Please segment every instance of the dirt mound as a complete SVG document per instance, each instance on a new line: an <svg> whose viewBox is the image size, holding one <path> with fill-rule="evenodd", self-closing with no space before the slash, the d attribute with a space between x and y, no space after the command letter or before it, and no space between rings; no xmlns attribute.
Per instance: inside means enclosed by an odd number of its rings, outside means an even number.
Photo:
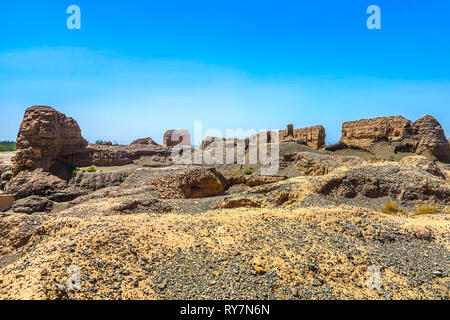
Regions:
<svg viewBox="0 0 450 320"><path fill-rule="evenodd" d="M443 173L439 167L435 162L430 160L429 158L422 156L411 156L403 158L398 162L401 164L403 164L421 168L426 171L436 176L441 177L445 179L445 177Z"/></svg>
<svg viewBox="0 0 450 320"><path fill-rule="evenodd" d="M149 137L145 138L138 139L133 141L130 145L158 145L154 140Z"/></svg>
<svg viewBox="0 0 450 320"><path fill-rule="evenodd" d="M31 214L37 212L50 212L53 207L53 202L52 202L46 198L35 196L31 196L26 198L17 200L12 207L13 211L16 213L22 213Z"/></svg>

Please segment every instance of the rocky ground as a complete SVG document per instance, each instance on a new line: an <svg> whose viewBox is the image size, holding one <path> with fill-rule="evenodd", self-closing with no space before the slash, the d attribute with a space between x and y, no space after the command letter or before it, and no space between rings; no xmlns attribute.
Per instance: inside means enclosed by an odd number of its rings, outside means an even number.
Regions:
<svg viewBox="0 0 450 320"><path fill-rule="evenodd" d="M449 215L450 189L446 174L446 166L419 156L405 157L399 162L376 159L368 160L352 155L339 155L292 144L283 147L280 177L259 176L257 167L251 175L243 174L244 166L220 167L210 169L194 166L145 166L143 162L131 166L102 169L95 173L82 173L77 184L89 186L104 174L127 173L121 183L94 188L70 201L53 201L51 209L47 211L46 202L37 201L45 211L27 214L16 204L12 210L2 213L0 229L0 298L5 299L449 299ZM404 211L392 214L381 213L381 207L388 202L396 202ZM424 204L437 207L435 214L414 215L416 208ZM371 286L373 279L379 279L379 285Z"/></svg>

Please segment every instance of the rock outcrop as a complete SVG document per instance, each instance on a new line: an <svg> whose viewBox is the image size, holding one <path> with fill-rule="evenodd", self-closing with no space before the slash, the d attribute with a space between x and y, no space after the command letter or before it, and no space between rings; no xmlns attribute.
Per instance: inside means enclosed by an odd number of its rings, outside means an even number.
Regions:
<svg viewBox="0 0 450 320"><path fill-rule="evenodd" d="M346 145L367 148L380 141L384 141L395 145L395 152L410 152L433 157L446 162L450 161L450 148L442 127L436 119L431 116L427 115L413 122L401 116L382 117L371 119L365 119L356 121L346 122L342 125L342 135L340 142Z"/></svg>
<svg viewBox="0 0 450 320"><path fill-rule="evenodd" d="M412 133L412 122L409 120L401 116L393 116L389 117L382 117L371 119L364 119L356 121L344 122L342 126L342 135L340 142L350 145L358 146L363 148L369 146L374 142L382 140L389 141L394 141L399 140L406 136L410 136Z"/></svg>
<svg viewBox="0 0 450 320"><path fill-rule="evenodd" d="M224 190L227 185L227 179L213 168L209 169L203 168L191 170L179 174L167 176L153 180L143 185L148 189L145 191L156 195L160 198L165 199L176 199L199 198L217 196L223 194Z"/></svg>
<svg viewBox="0 0 450 320"><path fill-rule="evenodd" d="M181 188L186 198L201 198L205 197L216 196L222 194L227 184L227 180L219 173L214 169L209 169L207 170L193 170L187 173L184 177L181 183Z"/></svg>
<svg viewBox="0 0 450 320"><path fill-rule="evenodd" d="M33 170L39 168L53 173L60 174L66 166L70 166L83 157L84 151L88 143L81 135L81 130L75 120L49 107L43 106L34 106L26 110L17 138L17 149L12 170L13 176L17 176L22 170Z"/></svg>
<svg viewBox="0 0 450 320"><path fill-rule="evenodd" d="M89 191L95 191L104 188L108 187L117 186L121 184L131 173L131 171L119 171L115 172L94 172L96 173L81 172L77 173L68 183L68 188L71 189L79 190L84 192Z"/></svg>
<svg viewBox="0 0 450 320"><path fill-rule="evenodd" d="M181 145L190 146L191 144L189 131L185 129L181 129L177 130L173 129L165 132L163 139L163 146L166 147L173 147L177 145Z"/></svg>
<svg viewBox="0 0 450 320"><path fill-rule="evenodd" d="M12 166L10 165L0 165L0 191L4 190L7 188L12 177Z"/></svg>
<svg viewBox="0 0 450 320"><path fill-rule="evenodd" d="M67 182L64 180L50 173L45 171L41 168L31 171L21 171L17 176L13 178L7 190L7 192L13 195L18 199L25 198L34 195L46 197L59 192L67 188Z"/></svg>
<svg viewBox="0 0 450 320"><path fill-rule="evenodd" d="M334 170L328 175L323 176L323 183L315 192L324 195L331 195L343 198L354 198L357 196L363 196L369 198L391 197L400 201L428 201L445 204L450 204L450 189L443 182L442 178L429 174L420 168L394 163L381 163L377 164L365 164L348 167L341 167Z"/></svg>
<svg viewBox="0 0 450 320"><path fill-rule="evenodd" d="M30 196L30 197L18 200L13 204L12 208L15 213L22 213L31 214L37 212L50 212L53 207L53 202L45 198L37 196Z"/></svg>
<svg viewBox="0 0 450 320"><path fill-rule="evenodd" d="M67 181L60 178L48 172L43 171L43 169L37 169L31 172L29 171L22 171L12 180L7 190L8 193L12 195L17 199L21 199L34 196L44 197L57 202L69 201L87 193L93 191L107 187L116 186L123 182L127 178L130 173L129 171L107 172L100 172L90 173L80 172Z"/></svg>

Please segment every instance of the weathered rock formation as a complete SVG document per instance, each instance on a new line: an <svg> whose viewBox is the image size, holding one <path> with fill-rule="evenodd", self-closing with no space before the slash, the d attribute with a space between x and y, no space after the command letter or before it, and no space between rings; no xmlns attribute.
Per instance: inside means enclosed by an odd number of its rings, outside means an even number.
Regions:
<svg viewBox="0 0 450 320"><path fill-rule="evenodd" d="M12 207L13 211L17 213L22 213L31 214L37 212L50 212L53 207L53 202L45 198L37 196L30 196L30 197L22 199L16 201Z"/></svg>
<svg viewBox="0 0 450 320"><path fill-rule="evenodd" d="M395 144L395 152L413 152L434 157L442 161L450 161L450 148L442 127L436 119L431 116L427 115L413 122L401 116L384 117L347 122L342 125L342 135L340 142L350 146L355 146L365 148L369 147L375 143L380 141L384 141Z"/></svg>
<svg viewBox="0 0 450 320"><path fill-rule="evenodd" d="M13 195L18 199L24 198L34 195L46 197L59 192L67 188L67 182L64 180L50 173L45 171L41 168L30 171L27 170L19 172L17 176L13 178L7 190L7 192Z"/></svg>
<svg viewBox="0 0 450 320"><path fill-rule="evenodd" d="M179 174L167 176L153 180L143 186L147 187L146 191L165 199L173 199L196 198L210 197L223 194L224 190L227 185L227 179L213 168L208 169L204 168L190 170Z"/></svg>
<svg viewBox="0 0 450 320"><path fill-rule="evenodd" d="M406 136L410 136L412 133L412 122L409 120L401 116L392 116L390 117L382 117L371 119L364 119L356 121L344 122L342 126L342 136L340 141L348 145L355 145L361 147L368 147L375 141L381 140L392 141L399 140Z"/></svg>
<svg viewBox="0 0 450 320"><path fill-rule="evenodd" d="M33 170L39 168L56 173L59 173L66 166L77 162L78 158L82 158L85 149L88 144L86 140L81 136L81 131L76 121L49 107L41 106L34 106L26 110L17 138L17 151L14 160L13 171L13 176L17 176L22 170Z"/></svg>
<svg viewBox="0 0 450 320"><path fill-rule="evenodd" d="M444 174L441 170L436 164L435 161L432 161L428 158L424 156L414 155L416 156L410 156L403 158L399 161L399 164L403 164L411 166L420 168L426 171L431 174L442 178L445 179L445 175Z"/></svg>
<svg viewBox="0 0 450 320"><path fill-rule="evenodd" d="M333 169L344 166L352 166L364 163L364 160L358 157L354 156L336 156L332 155L320 154L308 152L302 152L295 154L289 154L284 156L282 160L292 162L294 167L301 175L309 176L324 175L330 173Z"/></svg>
<svg viewBox="0 0 450 320"><path fill-rule="evenodd" d="M173 129L165 132L163 139L163 146L166 147L173 147L177 145L181 145L190 146L191 144L189 131L185 129L181 129L177 130Z"/></svg>
<svg viewBox="0 0 450 320"><path fill-rule="evenodd" d="M207 170L193 170L187 173L184 177L181 183L181 188L186 198L199 198L218 195L222 194L227 184L227 180L219 173L214 169Z"/></svg>
<svg viewBox="0 0 450 320"><path fill-rule="evenodd" d="M68 185L68 189L84 191L95 191L106 187L117 186L121 184L131 173L131 171L123 170L125 171L107 172L94 172L96 173L81 172L77 173L74 177L69 180Z"/></svg>
<svg viewBox="0 0 450 320"><path fill-rule="evenodd" d="M0 191L5 190L7 187L12 177L12 166L10 165L0 165Z"/></svg>
<svg viewBox="0 0 450 320"><path fill-rule="evenodd" d="M37 229L42 226L42 222L48 219L48 215L33 215L13 213L6 213L2 215L0 226L0 256L7 254L14 250L27 244Z"/></svg>

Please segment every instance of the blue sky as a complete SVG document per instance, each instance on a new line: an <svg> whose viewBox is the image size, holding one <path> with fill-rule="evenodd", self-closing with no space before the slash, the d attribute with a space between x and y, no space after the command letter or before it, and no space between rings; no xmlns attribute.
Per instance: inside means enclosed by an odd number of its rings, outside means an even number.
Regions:
<svg viewBox="0 0 450 320"><path fill-rule="evenodd" d="M77 0L31 1L0 1L0 139L15 139L25 109L32 105L50 105L76 119L82 129L83 136L90 141L101 139L127 143L136 138L150 136L160 143L165 129L186 128L192 131L194 120L202 120L204 129L217 128L225 132L225 128L264 129L284 128L288 122L300 127L321 124L327 129L327 143L339 141L341 122L379 116L402 115L414 121L427 113L435 116L450 136L450 19L450 1L351 0L343 1L145 1L131 0L123 1ZM66 26L66 8L73 3L81 8L81 30L68 30ZM366 28L367 6L375 4L381 8L381 30L370 30Z"/></svg>

